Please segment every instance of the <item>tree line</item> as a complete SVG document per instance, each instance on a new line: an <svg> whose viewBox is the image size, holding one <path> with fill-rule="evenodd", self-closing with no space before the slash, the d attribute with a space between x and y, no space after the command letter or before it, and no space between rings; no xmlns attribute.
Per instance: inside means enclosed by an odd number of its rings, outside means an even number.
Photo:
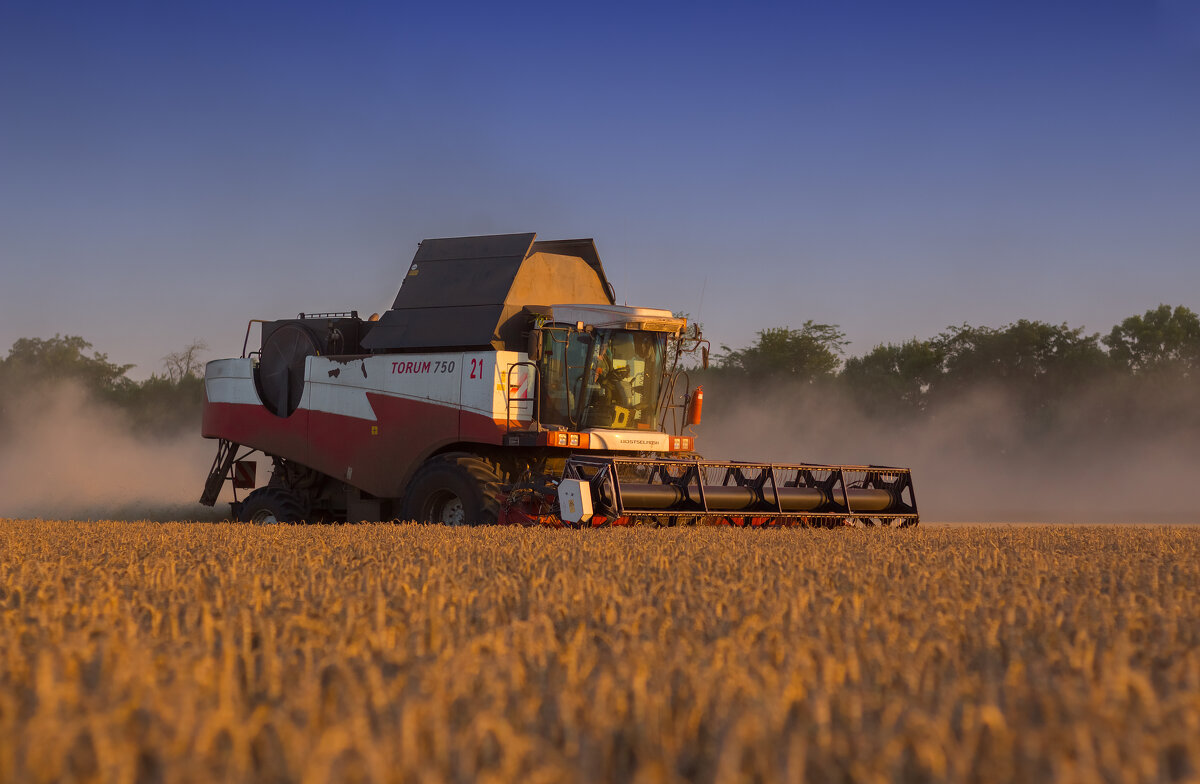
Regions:
<svg viewBox="0 0 1200 784"><path fill-rule="evenodd" d="M14 342L6 357L0 359L0 436L8 420L37 405L38 399L54 389L77 388L93 400L109 404L130 414L129 427L140 434L168 436L197 427L203 400L202 356L208 347L200 340L162 358L162 370L139 382L126 375L135 365L110 362L107 354L93 350L93 345L83 337L55 335L51 338L21 338Z"/></svg>
<svg viewBox="0 0 1200 784"><path fill-rule="evenodd" d="M1048 427L1078 413L1083 404L1092 423L1129 424L1160 428L1200 425L1200 317L1186 306L1161 306L1124 319L1105 334L1087 332L1081 327L1022 319L998 328L965 324L951 327L932 337L880 344L860 356L845 356L846 337L838 326L807 321L799 328L780 327L760 330L754 344L737 350L724 345L708 370L696 377L725 385L790 384L794 392L813 387L849 400L868 416L919 421L982 391L1003 398L1030 428Z"/></svg>
<svg viewBox="0 0 1200 784"><path fill-rule="evenodd" d="M918 421L983 390L1003 397L1032 429L1045 428L1085 407L1089 422L1133 424L1153 428L1200 427L1200 317L1186 306L1161 306L1123 320L1106 333L1086 333L1084 328L1023 319L997 328L967 325L953 326L932 337L878 345L860 356L847 356L845 333L836 325L805 321L799 328L777 327L760 330L752 345L736 349L723 345L707 370L692 368L693 381L745 389L817 390L853 403L868 417ZM0 362L0 405L9 416L25 391L72 383L94 397L131 413L130 426L142 432L168 434L197 426L203 398L202 357L207 348L200 340L163 358L161 371L140 382L127 377L133 366L114 363L80 335L18 339Z"/></svg>

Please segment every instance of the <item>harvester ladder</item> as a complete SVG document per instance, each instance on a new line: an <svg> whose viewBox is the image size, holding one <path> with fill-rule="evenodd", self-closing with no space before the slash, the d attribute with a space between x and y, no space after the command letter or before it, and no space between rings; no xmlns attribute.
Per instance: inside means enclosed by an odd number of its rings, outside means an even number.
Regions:
<svg viewBox="0 0 1200 784"><path fill-rule="evenodd" d="M515 404L519 407L522 403L533 402L532 421L535 423L539 421L539 397L540 381L538 365L529 359L512 363L505 372L504 388L506 407L506 432L513 432L513 405ZM512 386L512 376L514 368L526 366L532 369L532 376L530 388L531 397L512 398L511 394ZM518 407L518 425L520 412Z"/></svg>
<svg viewBox="0 0 1200 784"><path fill-rule="evenodd" d="M206 506L214 506L226 479L235 460L239 445L225 439L219 439L217 453L205 483L204 490L200 499L200 503Z"/></svg>

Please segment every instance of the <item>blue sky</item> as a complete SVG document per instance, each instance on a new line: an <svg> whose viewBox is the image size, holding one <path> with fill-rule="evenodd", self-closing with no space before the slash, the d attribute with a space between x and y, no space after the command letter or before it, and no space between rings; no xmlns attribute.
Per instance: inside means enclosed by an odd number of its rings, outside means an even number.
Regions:
<svg viewBox="0 0 1200 784"><path fill-rule="evenodd" d="M390 303L417 242L426 237L535 230L545 239L594 236L620 300L699 314L715 344L747 345L758 329L815 320L842 325L858 354L879 342L933 335L951 323L991 324L1029 317L1101 330L1164 301L1200 309L1200 1L836 2L755 5L286 3L65 3L4 0L0 13L0 351L22 336L81 334L142 376L160 368L160 357L200 337L217 357L238 353L246 319L286 317L302 310L382 310Z"/></svg>

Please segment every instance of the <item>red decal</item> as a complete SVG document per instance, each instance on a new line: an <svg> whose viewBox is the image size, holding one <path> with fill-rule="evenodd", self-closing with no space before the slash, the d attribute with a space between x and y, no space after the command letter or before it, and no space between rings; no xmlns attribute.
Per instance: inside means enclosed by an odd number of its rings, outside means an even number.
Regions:
<svg viewBox="0 0 1200 784"><path fill-rule="evenodd" d="M406 479L425 454L459 441L500 445L506 428L485 415L464 411L454 405L411 400L368 392L368 399L379 420L364 428L364 420L330 413L300 409L288 418L277 417L258 404L205 403L201 433L206 437L222 437L276 456L295 460L345 482L348 466L354 466L352 485L381 497L401 497ZM376 426L385 436L370 436L370 430Z"/></svg>

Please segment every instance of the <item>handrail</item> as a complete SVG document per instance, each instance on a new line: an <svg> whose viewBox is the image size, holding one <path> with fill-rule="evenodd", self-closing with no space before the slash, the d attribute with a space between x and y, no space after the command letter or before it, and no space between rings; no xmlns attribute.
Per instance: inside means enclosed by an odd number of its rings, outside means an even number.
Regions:
<svg viewBox="0 0 1200 784"><path fill-rule="evenodd" d="M249 334L253 324L256 323L265 324L269 320L257 319L250 319L247 325L243 346L241 354L241 358L246 358L247 356L246 352L248 345Z"/></svg>
<svg viewBox="0 0 1200 784"><path fill-rule="evenodd" d="M664 380L660 394L659 406L660 410L659 419L659 429L663 432L667 432L666 420L669 412L671 418L672 430L675 435L681 435L686 421L686 416L676 423L676 411L686 407L686 402L691 393L690 374L686 369L678 369L668 374ZM675 403L676 388L681 376L685 381L683 403Z"/></svg>
<svg viewBox="0 0 1200 784"><path fill-rule="evenodd" d="M509 365L505 374L504 392L506 401L506 432L512 432L512 403L533 402L533 413L532 420L534 424L540 422L539 400L540 396L540 374L536 363L530 360L522 360ZM521 366L527 366L533 368L533 397L511 398L511 385L513 369Z"/></svg>
<svg viewBox="0 0 1200 784"><path fill-rule="evenodd" d="M299 313L297 317L300 320L308 320L324 318L347 318L358 319L358 310L350 310L352 311L331 312Z"/></svg>

